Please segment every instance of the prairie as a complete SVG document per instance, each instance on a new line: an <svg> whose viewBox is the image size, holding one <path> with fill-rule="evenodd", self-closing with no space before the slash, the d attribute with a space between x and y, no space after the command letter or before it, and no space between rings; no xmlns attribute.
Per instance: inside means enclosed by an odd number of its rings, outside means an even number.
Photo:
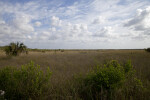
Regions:
<svg viewBox="0 0 150 100"><path fill-rule="evenodd" d="M143 82L143 86L150 90L150 53L146 52L143 50L42 50L36 51L30 50L28 54L23 54L19 56L13 57L7 57L3 51L0 51L0 68L2 68L6 66L14 66L19 67L32 61L41 66L41 68L44 72L48 66L52 72L52 76L50 81L52 86L49 91L47 98L58 99L66 99L70 100L72 97L70 92L70 88L72 85L72 79L75 75L80 74L85 75L96 66L98 65L102 65L108 61L112 60L116 60L120 63L124 63L129 60L130 60L133 66L133 67L136 71L136 76ZM148 94L146 98L149 98ZM147 94L150 93L148 90Z"/></svg>

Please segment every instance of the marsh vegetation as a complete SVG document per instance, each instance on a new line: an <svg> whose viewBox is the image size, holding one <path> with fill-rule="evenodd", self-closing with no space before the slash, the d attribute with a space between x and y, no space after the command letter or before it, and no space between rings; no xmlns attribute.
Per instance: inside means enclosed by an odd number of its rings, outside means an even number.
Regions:
<svg viewBox="0 0 150 100"><path fill-rule="evenodd" d="M59 100L111 100L109 99L116 100L133 100L146 100L150 99L150 65L150 54L144 50L63 50L63 52L60 50L29 50L28 55L22 54L19 56L14 56L10 57L6 56L4 51L0 50L0 84L3 84L0 88L1 90L5 91L4 98L12 100L15 99L28 99ZM47 68L49 68L49 72L47 72ZM45 76L49 74L49 78ZM15 91L19 91L19 95L17 92ZM34 64L29 62L34 62ZM29 84L24 84L26 82ZM5 83L10 83L6 85ZM12 98L15 96L17 98ZM4 78L4 74L6 78Z"/></svg>

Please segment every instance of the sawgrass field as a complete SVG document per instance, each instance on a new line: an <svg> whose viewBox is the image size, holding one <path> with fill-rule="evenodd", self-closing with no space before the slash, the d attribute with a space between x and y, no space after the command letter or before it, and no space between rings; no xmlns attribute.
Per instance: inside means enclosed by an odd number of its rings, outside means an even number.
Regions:
<svg viewBox="0 0 150 100"><path fill-rule="evenodd" d="M147 100L150 99L150 95L149 97L150 91L150 53L145 51L146 50L29 50L28 54L22 54L18 56L14 56L10 57L5 55L5 52L1 50L0 53L0 69L2 69L6 67L7 66L11 66L17 68L21 68L21 66L29 63L32 61L36 65L40 65L40 69L44 72L48 71L47 70L47 67L49 67L51 74L50 80L48 82L50 83L48 87L46 87L46 90L39 97L35 95L35 96L27 98L36 99L42 98L44 100L87 100L94 99L92 100L101 99L105 99L103 100L112 99L125 100L130 99L130 100L134 99L138 100L139 99ZM143 89L139 90L139 91L133 88L132 90L127 90L127 92L120 92L118 91L123 91L124 86L115 88L115 94L111 94L112 98L107 98L108 95L104 96L100 94L96 95L98 96L92 95L91 97L87 97L92 94L88 94L84 91L81 93L77 91L85 90L80 88L79 84L82 84L82 82L76 80L79 80L85 77L89 73L97 66L102 66L108 62L114 60L115 60L120 64L124 64L130 60L133 67L133 70L135 70L135 77L140 80ZM129 86L131 82L126 82ZM5 90L5 93L7 93L7 90ZM127 88L130 89L130 85L129 87ZM4 97L2 98L5 98L5 94ZM84 85L81 86L84 87Z"/></svg>

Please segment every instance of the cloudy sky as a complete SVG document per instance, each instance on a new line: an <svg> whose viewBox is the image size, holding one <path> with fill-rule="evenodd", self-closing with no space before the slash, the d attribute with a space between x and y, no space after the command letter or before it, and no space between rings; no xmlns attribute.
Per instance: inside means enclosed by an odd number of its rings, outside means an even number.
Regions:
<svg viewBox="0 0 150 100"><path fill-rule="evenodd" d="M22 42L26 45L31 48L36 48L59 49L130 49L145 48L150 47L150 0L0 0L0 46L6 45L10 43L10 42L14 42L18 41Z"/></svg>

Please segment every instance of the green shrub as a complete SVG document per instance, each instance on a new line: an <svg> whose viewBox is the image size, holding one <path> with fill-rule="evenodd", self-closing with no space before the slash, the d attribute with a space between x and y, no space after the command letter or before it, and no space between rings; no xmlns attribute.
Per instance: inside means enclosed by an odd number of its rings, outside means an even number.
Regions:
<svg viewBox="0 0 150 100"><path fill-rule="evenodd" d="M46 71L45 73L41 70L39 65L35 65L32 61L30 63L26 65L22 65L21 68L11 67L5 67L1 69L0 70L0 89L5 91L5 98L10 100L23 99L34 99L44 97L44 93L49 85L49 81L51 74L48 67L47 73Z"/></svg>
<svg viewBox="0 0 150 100"><path fill-rule="evenodd" d="M143 96L145 91L145 87L144 89L143 84L140 79L137 78L135 73L137 72L133 69L133 66L132 66L130 61L128 62L127 63L123 65L125 73L125 81L122 87L122 95L124 95L124 98L127 99L131 99L131 98L135 100L144 100L142 99L146 100L147 98Z"/></svg>
<svg viewBox="0 0 150 100"><path fill-rule="evenodd" d="M27 53L25 54L29 53L27 51L27 47L22 43L16 42L18 43L11 42L13 43L11 43L7 46L5 46L4 50L6 54L6 55L11 56L17 56L21 53Z"/></svg>
<svg viewBox="0 0 150 100"><path fill-rule="evenodd" d="M77 90L81 98L85 100L92 100L103 99L107 100L114 99L127 99L130 94L130 96L135 96L134 93L137 93L137 89L136 91L135 88L140 89L142 89L143 86L141 81L135 77L135 69L134 71L130 61L123 65L120 65L117 61L113 60L107 63L102 66L98 66L93 70L85 76L81 76L77 78L77 82L76 89L78 86L78 89ZM131 92L132 92L132 94L128 93Z"/></svg>

